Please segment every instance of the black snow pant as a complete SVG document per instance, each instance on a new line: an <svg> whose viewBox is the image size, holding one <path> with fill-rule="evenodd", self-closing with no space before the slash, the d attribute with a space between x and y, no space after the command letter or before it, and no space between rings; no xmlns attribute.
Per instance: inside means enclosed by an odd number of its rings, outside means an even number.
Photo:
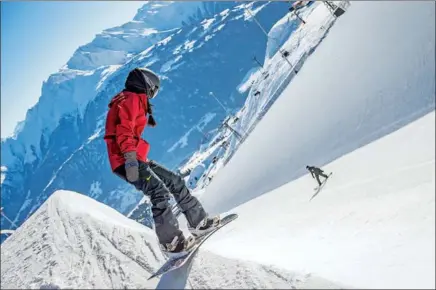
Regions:
<svg viewBox="0 0 436 290"><path fill-rule="evenodd" d="M171 243L175 236L179 236L183 233L179 228L178 222L172 211L170 203L170 193L172 193L176 201L180 207L191 227L195 227L206 217L206 213L198 199L191 195L183 180L180 176L158 164L153 161L145 162L139 161L139 178L136 182L132 183L135 187L149 197L152 204L152 212L155 225L155 229L158 239L161 244ZM124 166L120 166L114 172L127 181L126 174Z"/></svg>
<svg viewBox="0 0 436 290"><path fill-rule="evenodd" d="M321 172L319 173L315 173L315 177L320 187L322 183L321 180L320 182L319 176L321 176L325 178L326 179L329 177L325 174Z"/></svg>

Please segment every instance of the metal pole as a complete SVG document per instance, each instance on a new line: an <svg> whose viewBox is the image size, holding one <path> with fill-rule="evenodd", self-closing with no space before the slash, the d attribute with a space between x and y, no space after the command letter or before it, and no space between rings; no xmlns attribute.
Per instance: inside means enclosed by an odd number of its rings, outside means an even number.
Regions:
<svg viewBox="0 0 436 290"><path fill-rule="evenodd" d="M223 125L231 131L237 138L236 138L239 143L241 143L241 141L243 138L239 132L238 132L232 127L227 123L227 120Z"/></svg>
<svg viewBox="0 0 436 290"><path fill-rule="evenodd" d="M256 56L254 56L253 59L263 70L263 67L261 63L257 60Z"/></svg>
<svg viewBox="0 0 436 290"><path fill-rule="evenodd" d="M265 30L261 25L250 11L249 9L245 8L245 9L252 17L255 21L256 23L260 28L266 36L268 38L269 38L268 35L268 34Z"/></svg>
<svg viewBox="0 0 436 290"><path fill-rule="evenodd" d="M298 9L294 9L293 12L296 17L304 24L306 24L306 23L300 16L297 12ZM291 6L289 9L291 11L293 3L293 1L289 1L289 2Z"/></svg>
<svg viewBox="0 0 436 290"><path fill-rule="evenodd" d="M276 39L268 36L268 34L265 30L261 25L250 11L249 9L245 8L245 9L252 17L256 23L260 28L266 36L268 40L269 39L272 39L276 41ZM293 68L292 64L290 62L286 57L284 54L283 50L280 48L279 50L282 56L289 65Z"/></svg>
<svg viewBox="0 0 436 290"><path fill-rule="evenodd" d="M13 221L10 220L3 212L4 211L1 211L1 215L7 220L9 221L11 225L12 225L16 228L18 228Z"/></svg>
<svg viewBox="0 0 436 290"><path fill-rule="evenodd" d="M200 130L200 128L197 124L196 127L196 129L202 134L205 139L209 138L208 137L204 132L201 128Z"/></svg>
<svg viewBox="0 0 436 290"><path fill-rule="evenodd" d="M306 24L306 23L300 16L297 12L297 10L295 10L294 13L299 20L304 24Z"/></svg>
<svg viewBox="0 0 436 290"><path fill-rule="evenodd" d="M213 92L209 92L209 94L215 98L215 99L220 105L224 110L228 116L229 115L230 115L228 110L227 109L216 97Z"/></svg>
<svg viewBox="0 0 436 290"><path fill-rule="evenodd" d="M335 10L335 6L334 8L333 5L328 1L322 1L325 6L327 6L328 9L335 18L336 18L335 13L334 14Z"/></svg>

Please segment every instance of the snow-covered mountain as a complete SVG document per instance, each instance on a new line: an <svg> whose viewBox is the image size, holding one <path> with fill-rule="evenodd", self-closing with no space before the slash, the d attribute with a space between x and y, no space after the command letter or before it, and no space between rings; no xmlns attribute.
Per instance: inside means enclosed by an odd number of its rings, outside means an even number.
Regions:
<svg viewBox="0 0 436 290"><path fill-rule="evenodd" d="M158 127L145 131L144 136L152 145L150 157L158 160L168 167L173 168L195 151L203 133L216 128L226 114L209 93L213 92L230 111L238 110L247 98L247 92L238 92L237 87L247 74L256 65L251 58L255 55L260 61L264 57L267 44L266 37L253 20L251 14L268 30L287 13L288 3L278 2L148 2L140 9L133 20L119 27L110 28L97 35L91 43L81 46L59 71L51 75L43 85L39 102L28 111L25 120L18 125L14 136L2 141L1 148L2 181L1 186L1 201L6 214L19 224L38 208L56 189L69 189L84 193L127 214L143 196L126 185L111 174L106 156L106 150L102 137L106 110L109 99L123 88L125 76L135 66L146 66L158 72L163 80L162 89L154 104ZM2 218L2 226L9 227Z"/></svg>

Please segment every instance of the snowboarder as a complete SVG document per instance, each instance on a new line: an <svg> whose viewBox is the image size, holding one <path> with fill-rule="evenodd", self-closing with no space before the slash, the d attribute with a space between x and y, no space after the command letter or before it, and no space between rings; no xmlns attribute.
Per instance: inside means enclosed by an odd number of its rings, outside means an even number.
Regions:
<svg viewBox="0 0 436 290"><path fill-rule="evenodd" d="M320 187L322 183L318 177L321 176L325 178L325 180L327 180L329 176L325 174L323 170L319 168L314 166L308 166L310 165L306 166L306 169L311 173L312 177L312 178L316 178L316 179Z"/></svg>
<svg viewBox="0 0 436 290"><path fill-rule="evenodd" d="M181 176L165 168L159 164L147 158L150 147L149 143L140 137L147 123L152 127L156 126L150 100L156 97L160 87L160 78L152 71L145 68L134 68L129 74L125 83L125 88L111 99L106 119L104 139L107 145L108 156L111 168L115 174L131 184L150 198L156 234L163 250L170 253L178 253L190 249L195 243L195 238L208 232L218 225L220 221L220 216L209 217L201 204L190 192ZM192 235L187 239L179 228L178 221L170 208L170 190L184 214L188 222L188 227Z"/></svg>

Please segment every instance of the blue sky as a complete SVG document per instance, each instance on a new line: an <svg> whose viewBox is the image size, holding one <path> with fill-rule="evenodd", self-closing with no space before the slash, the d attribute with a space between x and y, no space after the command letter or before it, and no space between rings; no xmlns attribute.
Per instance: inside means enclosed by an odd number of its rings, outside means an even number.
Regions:
<svg viewBox="0 0 436 290"><path fill-rule="evenodd" d="M105 29L120 25L133 19L136 12L144 3L139 1L66 1L60 2L48 1L44 2L40 1L18 2L13 1L9 2L1 2L1 137L3 138L12 134L18 121L24 120L27 110L35 104L40 96L42 83L53 73L63 66L78 47L91 41L95 35Z"/></svg>

